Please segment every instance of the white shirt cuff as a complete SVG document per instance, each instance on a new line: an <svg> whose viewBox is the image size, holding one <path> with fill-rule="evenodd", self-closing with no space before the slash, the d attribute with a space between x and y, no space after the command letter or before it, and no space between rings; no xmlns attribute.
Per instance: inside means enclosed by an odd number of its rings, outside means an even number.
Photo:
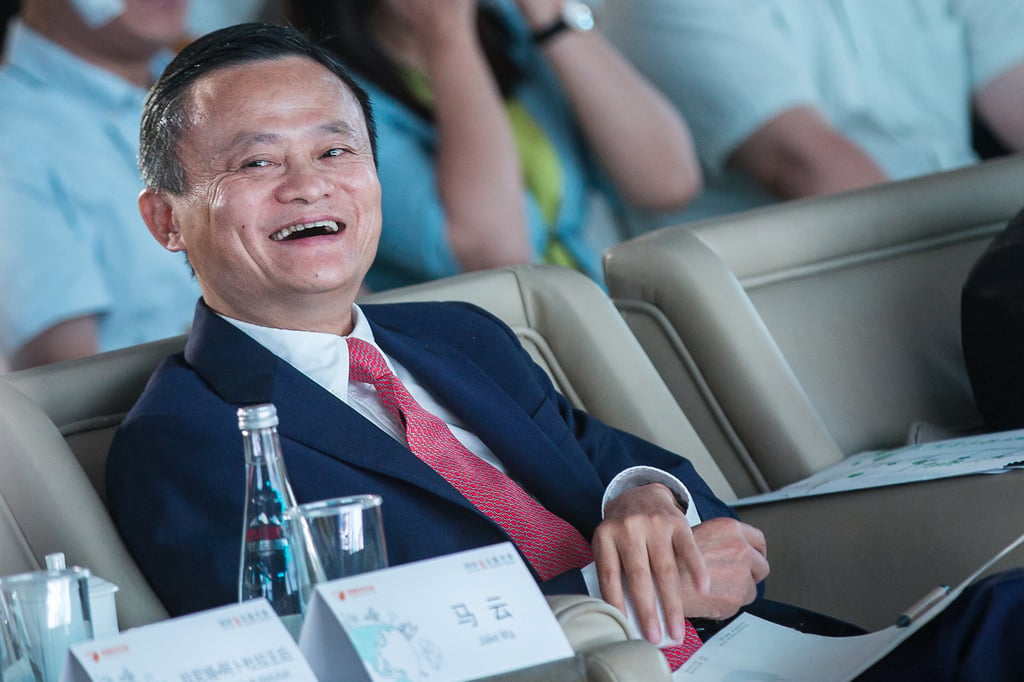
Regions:
<svg viewBox="0 0 1024 682"><path fill-rule="evenodd" d="M691 503L691 498L686 487L678 478L658 468L647 466L635 466L622 471L609 483L604 494L602 502L602 518L607 504L627 489L653 483L661 483L670 489L680 503L686 507L686 517L691 527L697 525L701 522L700 517L695 505Z"/></svg>

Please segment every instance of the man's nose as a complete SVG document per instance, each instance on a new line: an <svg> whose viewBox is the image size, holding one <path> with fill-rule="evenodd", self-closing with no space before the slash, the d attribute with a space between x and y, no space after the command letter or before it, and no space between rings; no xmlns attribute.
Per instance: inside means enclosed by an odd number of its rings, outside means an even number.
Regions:
<svg viewBox="0 0 1024 682"><path fill-rule="evenodd" d="M278 187L278 200L284 202L301 201L307 203L312 203L329 194L333 185L327 173L316 168L314 164L304 163L302 164L291 164L287 167L282 181Z"/></svg>

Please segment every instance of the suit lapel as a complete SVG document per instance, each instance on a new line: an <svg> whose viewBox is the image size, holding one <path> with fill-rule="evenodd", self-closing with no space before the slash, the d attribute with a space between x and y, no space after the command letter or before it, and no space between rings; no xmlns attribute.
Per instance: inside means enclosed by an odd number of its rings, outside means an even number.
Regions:
<svg viewBox="0 0 1024 682"><path fill-rule="evenodd" d="M535 387L536 395L511 395L508 386L500 385L469 356L448 343L438 342L437 334L431 334L429 338L419 338L375 324L369 315L377 342L385 352L405 366L441 402L456 414L463 424L489 447L503 464L509 475L551 509L559 509L563 516L570 517L567 509L561 508L565 502L563 483L568 480L580 481L581 469L568 458L560 456L551 439L554 435L540 430L529 413L544 396ZM597 510L604 486L595 475L592 481ZM592 472L589 466L582 471ZM494 352L493 348L482 352Z"/></svg>
<svg viewBox="0 0 1024 682"><path fill-rule="evenodd" d="M457 416L475 434L500 456L501 443L508 440L508 432L497 433L493 431L494 414L518 414L523 410L472 359L448 344L438 344L436 339L421 339L396 331L379 327L371 321L376 341L385 352L403 365L443 404Z"/></svg>
<svg viewBox="0 0 1024 682"><path fill-rule="evenodd" d="M224 401L237 405L272 402L277 408L280 421L279 432L283 438L294 441L352 466L402 480L479 513L441 477L406 448L313 381L232 325L221 318L200 301L185 351L186 359Z"/></svg>

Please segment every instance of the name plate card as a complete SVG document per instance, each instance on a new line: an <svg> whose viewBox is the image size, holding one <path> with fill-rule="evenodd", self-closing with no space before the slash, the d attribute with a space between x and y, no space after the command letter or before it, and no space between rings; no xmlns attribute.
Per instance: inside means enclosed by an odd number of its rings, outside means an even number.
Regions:
<svg viewBox="0 0 1024 682"><path fill-rule="evenodd" d="M284 625L265 599L256 599L125 631L115 636L76 644L71 647L61 682L159 682L317 682L317 678Z"/></svg>
<svg viewBox="0 0 1024 682"><path fill-rule="evenodd" d="M552 611L511 542L491 546L339 579L318 586L310 602L299 645L311 667L323 679L341 679L338 671L345 671L344 679L368 681L401 680L437 682L471 680L572 657L574 653Z"/></svg>

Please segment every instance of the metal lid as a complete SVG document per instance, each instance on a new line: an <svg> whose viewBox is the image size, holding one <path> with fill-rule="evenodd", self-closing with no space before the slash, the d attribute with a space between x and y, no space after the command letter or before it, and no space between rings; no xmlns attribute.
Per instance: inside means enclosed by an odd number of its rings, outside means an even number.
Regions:
<svg viewBox="0 0 1024 682"><path fill-rule="evenodd" d="M270 403L261 404L243 407L237 410L238 426L239 430L251 430L263 428L276 427L279 423L275 406Z"/></svg>

